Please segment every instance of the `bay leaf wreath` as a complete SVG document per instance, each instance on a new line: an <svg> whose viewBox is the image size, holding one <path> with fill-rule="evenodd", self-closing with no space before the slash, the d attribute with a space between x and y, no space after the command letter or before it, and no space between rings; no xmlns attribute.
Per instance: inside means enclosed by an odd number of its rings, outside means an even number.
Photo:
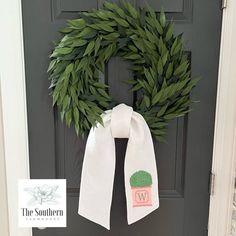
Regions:
<svg viewBox="0 0 236 236"><path fill-rule="evenodd" d="M128 2L124 2L118 5L110 2L105 2L102 8L80 13L78 19L68 20L68 26L61 31L63 37L56 45L54 50L50 57L51 61L48 70L52 90L53 104L59 108L62 120L65 119L67 126L74 125L77 135L83 136L91 127L96 126L97 122L102 123L101 114L106 110L113 107L116 103L109 94L109 86L99 80L100 74L104 72L105 65L112 56L118 56L130 62L133 78L124 82L131 84L131 91L139 94L134 110L142 115L146 121L153 135L158 141L163 141L168 122L173 119L184 115L190 111L189 107L192 102L190 98L190 92L200 79L191 79L190 61L183 47L182 34L176 36L173 34L174 26L172 22L167 20L163 9L158 16L153 9L147 5L147 9L137 9Z"/></svg>

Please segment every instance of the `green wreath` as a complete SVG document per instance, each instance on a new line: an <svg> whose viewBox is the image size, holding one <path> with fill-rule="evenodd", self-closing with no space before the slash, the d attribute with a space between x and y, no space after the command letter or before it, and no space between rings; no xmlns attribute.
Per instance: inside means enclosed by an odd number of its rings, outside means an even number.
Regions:
<svg viewBox="0 0 236 236"><path fill-rule="evenodd" d="M98 122L102 123L101 114L106 110L113 107L115 103L108 92L109 86L99 80L99 75L104 72L105 65L112 56L117 55L132 63L133 78L127 81L131 86L131 91L136 91L139 95L135 105L134 110L143 115L152 133L159 141L163 141L167 125L170 120L188 113L191 102L190 95L191 90L197 83L198 79L191 79L190 62L186 53L183 49L182 35L173 36L173 22L167 22L163 10L157 19L155 11L149 7L147 11L143 9L136 10L128 1L119 5L106 1L101 9L81 13L78 19L68 21L68 26L62 31L63 37L56 46L50 57L51 61L48 70L52 90L53 104L59 108L62 120L65 119L67 125L74 124L77 135L83 135Z"/></svg>

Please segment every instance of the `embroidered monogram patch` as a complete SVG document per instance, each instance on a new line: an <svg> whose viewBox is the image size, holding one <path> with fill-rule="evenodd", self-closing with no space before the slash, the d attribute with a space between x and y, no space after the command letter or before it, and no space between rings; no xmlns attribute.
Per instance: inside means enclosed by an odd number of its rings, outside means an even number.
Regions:
<svg viewBox="0 0 236 236"><path fill-rule="evenodd" d="M130 183L132 191L132 195L133 207L152 206L152 191L151 187L152 183L152 177L148 172L142 170L135 172L130 178Z"/></svg>

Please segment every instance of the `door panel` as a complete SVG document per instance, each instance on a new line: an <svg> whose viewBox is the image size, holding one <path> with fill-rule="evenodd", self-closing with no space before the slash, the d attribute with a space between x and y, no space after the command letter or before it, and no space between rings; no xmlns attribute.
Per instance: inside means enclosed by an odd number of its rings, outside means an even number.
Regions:
<svg viewBox="0 0 236 236"><path fill-rule="evenodd" d="M72 236L78 235L89 236L121 235L176 236L207 236L208 206L209 202L208 187L208 179L211 162L215 104L219 51L221 16L220 1L188 0L165 0L153 1L133 0L129 1L140 7L145 6L145 1L159 12L162 5L167 13L167 17L175 22L176 33L184 32L184 38L186 42L186 49L189 53L193 76L201 75L203 78L192 94L192 98L202 101L194 106L194 111L183 118L177 119L168 126L167 144L161 144L154 141L159 178L160 200L160 208L140 221L130 226L127 225L123 166L127 140L123 139L116 140L116 169L111 216L111 230L109 231L85 219L77 214L80 178L86 139L78 138L72 128L68 128L61 122L56 109L52 109L52 102L48 92L49 83L46 72L49 61L48 57L53 47L52 41L60 39L59 29L63 28L66 19L75 18L78 12L84 11L101 6L104 1L100 0L88 0L84 1L70 0L33 1L23 0L23 23L24 35L28 117L29 134L30 162L31 178L67 178L68 196L67 204L68 210L68 227L57 229L33 230L33 236L65 235ZM135 103L136 95L129 92L129 87L121 81L129 78L133 75L128 69L128 64L117 56L109 61L103 78L110 86L110 92L117 101L131 105Z"/></svg>

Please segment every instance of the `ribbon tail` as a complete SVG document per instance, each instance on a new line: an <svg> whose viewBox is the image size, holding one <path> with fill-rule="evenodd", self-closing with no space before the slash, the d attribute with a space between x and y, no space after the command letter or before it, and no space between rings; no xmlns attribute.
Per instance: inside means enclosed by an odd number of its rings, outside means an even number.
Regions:
<svg viewBox="0 0 236 236"><path fill-rule="evenodd" d="M141 219L149 214L155 210L159 207L158 181L156 163L154 148L152 138L149 128L144 119L140 114L134 112L131 122L130 135L129 140L127 146L125 161L125 186L126 190L127 212L127 220L129 225ZM132 186L131 176L146 175L150 176L149 184L143 187L143 176L141 176L141 183L140 188L136 182L137 186Z"/></svg>
<svg viewBox="0 0 236 236"><path fill-rule="evenodd" d="M113 137L112 137L109 125L104 124L104 127L100 125L96 128L91 129L88 138L86 146L85 153L82 170L80 190L78 214L96 223L101 225L109 230L110 228L110 213L112 200L113 186L115 170L115 145Z"/></svg>

